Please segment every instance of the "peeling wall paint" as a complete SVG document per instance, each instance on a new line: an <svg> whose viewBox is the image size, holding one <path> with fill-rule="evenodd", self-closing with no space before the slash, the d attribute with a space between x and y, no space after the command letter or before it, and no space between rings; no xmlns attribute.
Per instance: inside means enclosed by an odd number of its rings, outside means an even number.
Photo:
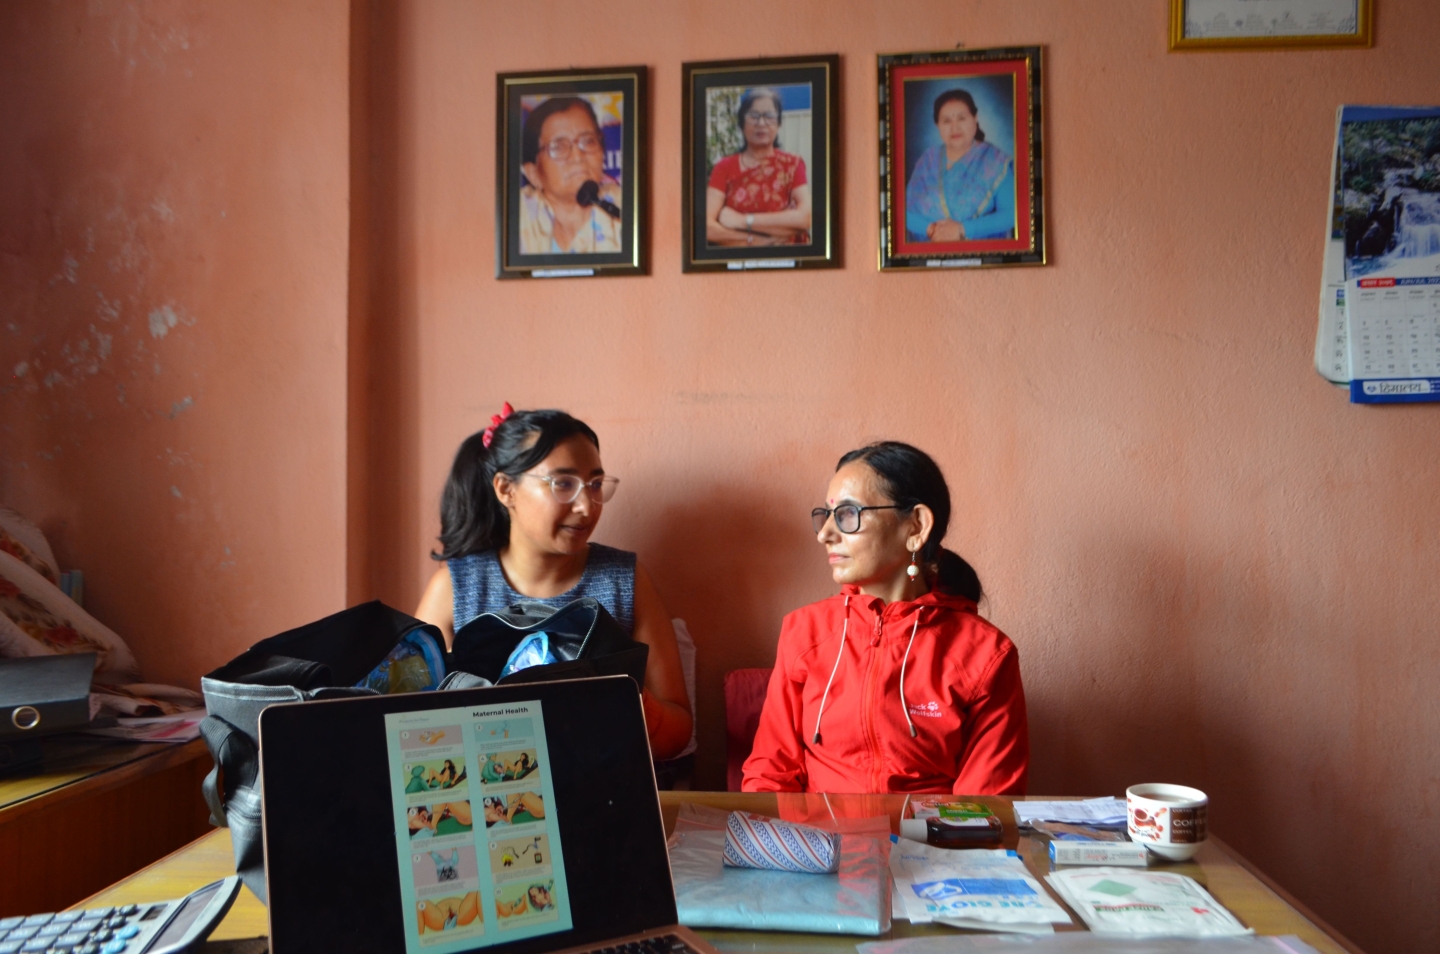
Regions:
<svg viewBox="0 0 1440 954"><path fill-rule="evenodd" d="M336 0L297 5L277 0L212 5L173 0L89 0L85 3L0 4L0 280L0 500L39 521L64 564L87 572L87 608L131 642L147 678L186 684L261 637L337 609L343 597L343 529L344 341L349 3Z"/></svg>
<svg viewBox="0 0 1440 954"><path fill-rule="evenodd" d="M149 328L152 338L163 339L178 322L178 317L171 306L165 305L150 312L149 319Z"/></svg>

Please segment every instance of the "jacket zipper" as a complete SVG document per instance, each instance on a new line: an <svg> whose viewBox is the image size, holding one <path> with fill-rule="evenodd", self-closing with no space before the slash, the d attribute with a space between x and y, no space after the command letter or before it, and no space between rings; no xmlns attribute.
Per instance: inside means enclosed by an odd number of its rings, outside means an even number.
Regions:
<svg viewBox="0 0 1440 954"><path fill-rule="evenodd" d="M873 703L875 676L881 661L881 646L883 631L883 620L881 615L877 614L875 622L875 634L870 643L871 653L870 665L867 670L863 697L862 722L865 737L869 750L873 783L872 791L879 792L884 791L880 764L881 754L873 718L874 708Z"/></svg>

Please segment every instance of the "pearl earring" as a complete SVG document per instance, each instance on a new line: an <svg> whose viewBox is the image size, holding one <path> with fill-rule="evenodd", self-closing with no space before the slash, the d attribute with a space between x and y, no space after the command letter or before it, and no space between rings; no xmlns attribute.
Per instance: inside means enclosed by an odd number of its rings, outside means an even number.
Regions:
<svg viewBox="0 0 1440 954"><path fill-rule="evenodd" d="M917 561L917 551L911 550L911 561L906 571L909 580L914 581L918 578L920 571Z"/></svg>

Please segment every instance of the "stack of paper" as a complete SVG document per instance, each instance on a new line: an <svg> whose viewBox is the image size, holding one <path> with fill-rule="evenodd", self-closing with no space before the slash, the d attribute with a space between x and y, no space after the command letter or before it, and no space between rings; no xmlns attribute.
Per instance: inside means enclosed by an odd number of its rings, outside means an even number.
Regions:
<svg viewBox="0 0 1440 954"><path fill-rule="evenodd" d="M1097 827L1122 828L1126 825L1126 804L1124 800L1111 797L1101 797L1092 799L1068 801L1015 801L1013 806L1017 823L1020 827L1028 827L1031 822L1039 820L1089 825Z"/></svg>
<svg viewBox="0 0 1440 954"><path fill-rule="evenodd" d="M200 736L200 723L206 716L206 709L185 710L171 715L148 717L123 717L113 720L116 724L110 727L81 730L83 735L127 742L152 742L185 743Z"/></svg>
<svg viewBox="0 0 1440 954"><path fill-rule="evenodd" d="M1002 936L978 934L970 935L943 934L856 944L858 954L1319 954L1313 947L1293 935L1275 936L1254 935L1228 938L1165 938L1161 939L1100 936L1084 931L1066 931L1043 936Z"/></svg>
<svg viewBox="0 0 1440 954"><path fill-rule="evenodd" d="M1052 933L1052 924L1072 924L1070 917L1031 874L1014 852L1003 850L964 850L944 849L892 836L890 867L894 885L892 897L893 917L920 923L939 923L966 929L1030 933Z"/></svg>
<svg viewBox="0 0 1440 954"><path fill-rule="evenodd" d="M1096 934L1144 937L1225 937L1253 934L1191 878L1181 875L1158 871L1142 871L1125 868L1101 867L1096 868L1059 870L1047 876L1047 880Z"/></svg>

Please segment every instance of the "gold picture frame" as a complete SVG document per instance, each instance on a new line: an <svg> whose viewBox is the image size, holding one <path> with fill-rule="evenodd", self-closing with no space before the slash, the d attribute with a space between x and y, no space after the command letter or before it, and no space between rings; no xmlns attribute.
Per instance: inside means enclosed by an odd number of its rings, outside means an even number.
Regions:
<svg viewBox="0 0 1440 954"><path fill-rule="evenodd" d="M496 74L496 277L500 279L532 279L649 274L648 181L649 70L643 65L602 69L570 69ZM582 128L593 125L598 142L580 147L579 162L593 165L593 176L576 195L570 170L575 156L569 135L559 135L567 151L562 160L545 148L548 161L538 153L548 129L569 117ZM545 170L562 179L555 187L590 212L589 224L561 244L553 208L565 201L563 197L552 200Z"/></svg>
<svg viewBox="0 0 1440 954"><path fill-rule="evenodd" d="M840 200L840 55L817 55L682 63L682 272L742 272L843 267ZM759 211L739 222L744 206L731 210L736 219L727 226L722 218L733 199L748 190L731 175L744 170L743 155L752 126L737 112L757 93L762 101L774 96L774 113L762 128L775 131L774 149L796 173L782 169L780 175L807 189L804 200L810 211L810 226L792 239L776 238L753 220ZM718 189L715 177L731 177Z"/></svg>
<svg viewBox="0 0 1440 954"><path fill-rule="evenodd" d="M1044 94L1042 46L884 54L877 56L879 99L879 267L882 272L954 268L1010 267L1047 264L1042 103ZM948 191L937 183L935 169L950 168L939 131L942 103L960 101L960 111L975 118L975 144L965 156L980 155L975 146L983 145L993 172L981 177L991 189L962 215ZM960 234L945 236L929 231L943 219Z"/></svg>
<svg viewBox="0 0 1440 954"><path fill-rule="evenodd" d="M1373 45L1374 0L1355 0L1354 32L1300 34L1294 33L1243 33L1203 36L1186 36L1186 9L1194 0L1171 0L1169 40L1169 51L1196 51L1226 49L1368 48ZM1333 0L1263 0L1288 14L1290 7L1314 3L1332 6ZM1239 9L1242 0L1199 0L1219 7L1228 3ZM1255 14L1254 1L1250 0L1248 14Z"/></svg>

